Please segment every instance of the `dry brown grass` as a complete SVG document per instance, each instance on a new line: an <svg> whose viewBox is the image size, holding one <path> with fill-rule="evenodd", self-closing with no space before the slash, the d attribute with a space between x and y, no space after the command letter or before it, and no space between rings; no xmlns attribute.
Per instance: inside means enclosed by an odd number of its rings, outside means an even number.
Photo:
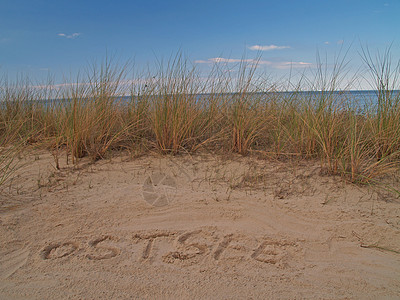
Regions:
<svg viewBox="0 0 400 300"><path fill-rule="evenodd" d="M160 65L156 78L141 78L135 81L143 84L139 86L127 85L128 64L120 66L107 59L99 66L94 65L72 83L56 90L50 82L40 89L33 87L27 79L11 84L5 80L1 83L0 138L2 182L11 174L14 154L11 145L34 145L51 150L58 168L61 153L67 153L67 159L74 163L86 155L94 161L105 157L113 150L147 151L152 150L167 153L193 152L202 149L209 151L230 152L246 155L254 149L274 157L289 156L301 159L318 158L331 174L339 174L354 182L374 183L380 176L398 171L400 144L400 103L399 94L394 92L398 86L399 66L392 70L388 51L376 62L366 50L364 59L376 84L374 88L378 91L378 102L361 116L353 99L338 98L339 84L342 78L343 60L338 63L331 74L321 66L313 80L301 78L311 84L311 90L322 90L317 97L313 94L307 96L299 90L289 93L260 93L260 91L274 91L275 85L259 86L260 80L255 77L256 65L242 62L238 78L232 78L218 66L205 82L198 71L179 55L170 61L166 66ZM57 98L57 101L43 102L48 98ZM123 97L130 94L130 101Z"/></svg>

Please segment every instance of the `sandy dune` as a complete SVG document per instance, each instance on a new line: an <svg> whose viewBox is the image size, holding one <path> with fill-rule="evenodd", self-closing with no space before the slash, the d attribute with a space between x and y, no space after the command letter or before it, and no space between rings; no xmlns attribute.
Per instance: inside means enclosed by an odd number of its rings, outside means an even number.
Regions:
<svg viewBox="0 0 400 300"><path fill-rule="evenodd" d="M18 171L20 175L13 181L12 196L1 196L0 227L0 299L7 299L232 299L317 298L400 299L400 201L387 194L345 183L339 179L323 175L318 165L310 162L297 163L268 161L233 156L229 160L208 155L167 157L149 156L137 159L119 158L90 165L83 162L81 168L73 170L64 166L61 171L55 171L51 155L39 153L26 159L31 162Z"/></svg>

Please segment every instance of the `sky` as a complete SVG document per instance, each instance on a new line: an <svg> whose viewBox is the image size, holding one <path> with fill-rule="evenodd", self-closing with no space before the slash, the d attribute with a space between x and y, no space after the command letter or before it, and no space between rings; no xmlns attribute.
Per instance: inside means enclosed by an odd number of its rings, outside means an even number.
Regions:
<svg viewBox="0 0 400 300"><path fill-rule="evenodd" d="M57 82L68 76L73 75L89 64L111 54L119 61L133 60L138 70L163 59L168 59L179 52L205 74L214 64L237 65L239 60L245 58L249 63L260 54L259 68L280 79L290 73L316 69L316 52L331 65L338 53L347 53L345 58L352 73L363 65L359 52L367 47L374 54L378 51L383 51L391 45L391 53L394 60L400 59L400 0L266 0L262 1L210 0L183 1L153 0L130 1L90 0L47 1L43 0L0 0L0 73L12 78L18 74L26 74L39 81L51 74Z"/></svg>

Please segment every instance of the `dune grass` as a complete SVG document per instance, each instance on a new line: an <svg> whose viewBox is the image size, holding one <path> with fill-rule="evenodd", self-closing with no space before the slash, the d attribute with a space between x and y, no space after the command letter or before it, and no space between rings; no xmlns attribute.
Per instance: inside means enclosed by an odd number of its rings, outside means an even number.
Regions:
<svg viewBox="0 0 400 300"><path fill-rule="evenodd" d="M339 88L346 66L344 60L337 61L333 70L329 71L322 63L318 64L314 78L304 77L286 93L276 92L277 83L271 83L256 75L257 63L242 60L236 77L231 76L227 66L216 65L206 79L197 70L178 54L165 65L160 63L157 74L128 80L129 64L119 65L108 59L99 65L93 64L76 78L56 87L51 81L39 87L26 79L11 84L4 77L0 84L0 166L1 170L0 185L4 183L12 174L16 153L28 145L48 149L53 155L57 169L61 157L74 164L87 155L93 161L107 157L114 151L128 150L134 153L144 153L148 151L158 151L165 154L192 153L196 151L212 151L216 153L236 153L247 156L254 151L265 153L266 158L293 157L297 159L320 159L322 167L332 174L340 175L353 182L374 183L380 176L397 172L399 168L400 140L400 100L398 90L399 64L393 70L389 50L374 60L366 48L362 56L371 76L372 88L377 91L377 103L362 108L350 98L339 97ZM306 94L304 90L320 92Z"/></svg>

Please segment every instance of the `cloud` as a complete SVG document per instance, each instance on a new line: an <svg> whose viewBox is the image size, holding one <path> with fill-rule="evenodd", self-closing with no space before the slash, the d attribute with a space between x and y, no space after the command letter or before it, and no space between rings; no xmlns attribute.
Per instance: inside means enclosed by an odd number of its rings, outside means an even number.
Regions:
<svg viewBox="0 0 400 300"><path fill-rule="evenodd" d="M247 48L251 49L249 50L265 51L278 50L290 48L289 46L285 46L267 45L263 46L259 45L254 45Z"/></svg>
<svg viewBox="0 0 400 300"><path fill-rule="evenodd" d="M215 58L210 58L207 60L196 60L195 63L236 63L243 62L256 63L256 60L252 59L234 59L217 57Z"/></svg>
<svg viewBox="0 0 400 300"><path fill-rule="evenodd" d="M312 64L307 62L303 62L299 61L301 62L276 62L272 63L272 67L278 69L284 69L299 68L303 68L312 66Z"/></svg>
<svg viewBox="0 0 400 300"><path fill-rule="evenodd" d="M82 86L91 86L92 84L93 83L82 81L84 82L78 82L54 84L36 85L30 86L35 89L52 88L50 89L66 88ZM110 82L110 86L112 84L122 86L126 86L137 85L153 83L154 82L154 78L150 79L133 79ZM46 68L45 68L39 69L43 71L50 70Z"/></svg>
<svg viewBox="0 0 400 300"><path fill-rule="evenodd" d="M308 67L312 65L312 64L307 62L277 61L260 60L252 59L237 59L225 58L218 57L214 58L210 58L206 60L196 60L195 63L210 63L208 64L217 63L238 63L243 62L252 64L257 65L264 65L272 67L270 68L280 69L301 68Z"/></svg>
<svg viewBox="0 0 400 300"><path fill-rule="evenodd" d="M338 45L342 45L344 42L344 40L338 40L337 43Z"/></svg>
<svg viewBox="0 0 400 300"><path fill-rule="evenodd" d="M74 39L81 35L81 33L74 33L70 35L68 35L64 33L58 33L57 35L61 37L64 37L68 39Z"/></svg>
<svg viewBox="0 0 400 300"><path fill-rule="evenodd" d="M325 45L329 45L331 43L329 41L325 41L324 43Z"/></svg>
<svg viewBox="0 0 400 300"><path fill-rule="evenodd" d="M216 57L218 58L210 58L209 61L216 63L220 63L224 62L228 63L243 62L255 62L255 60L251 59L231 59Z"/></svg>

